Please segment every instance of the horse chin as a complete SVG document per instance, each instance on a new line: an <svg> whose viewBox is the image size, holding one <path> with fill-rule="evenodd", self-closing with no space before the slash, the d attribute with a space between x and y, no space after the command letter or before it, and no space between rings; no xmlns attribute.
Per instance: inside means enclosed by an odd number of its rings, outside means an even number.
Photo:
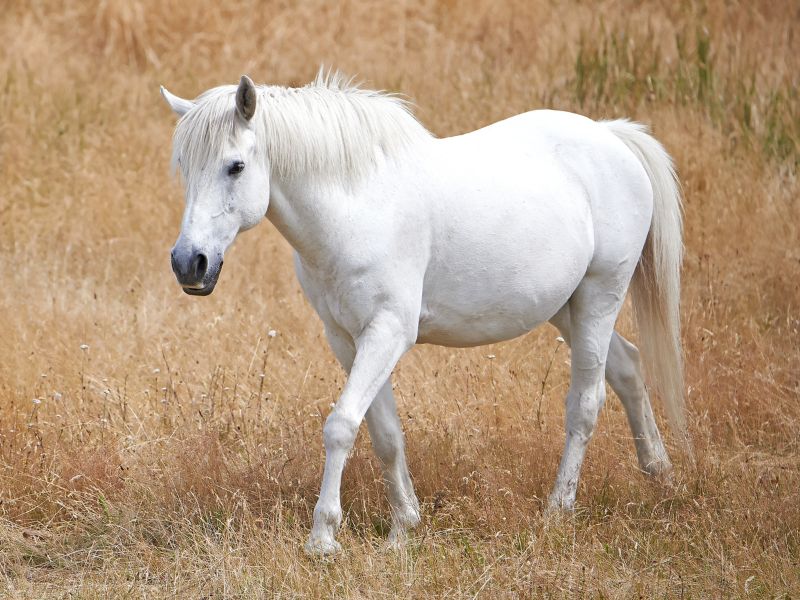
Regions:
<svg viewBox="0 0 800 600"><path fill-rule="evenodd" d="M215 281L201 288L194 288L184 287L182 288L185 293L192 296L206 296L210 295L213 291L217 282Z"/></svg>
<svg viewBox="0 0 800 600"><path fill-rule="evenodd" d="M210 277L207 277L208 280L200 287L181 287L186 294L193 296L207 296L212 293L218 281L222 265L220 262L220 266L216 270L212 272Z"/></svg>

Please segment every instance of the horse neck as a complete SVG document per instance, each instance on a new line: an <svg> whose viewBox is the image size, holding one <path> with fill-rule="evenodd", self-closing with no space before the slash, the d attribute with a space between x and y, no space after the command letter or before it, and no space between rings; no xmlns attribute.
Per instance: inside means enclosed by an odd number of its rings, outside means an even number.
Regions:
<svg viewBox="0 0 800 600"><path fill-rule="evenodd" d="M297 177L290 181L283 181L273 177L270 186L270 200L267 217L300 256L307 262L319 264L330 254L331 228L338 220L343 210L346 194L343 187L335 184L315 182L313 178Z"/></svg>
<svg viewBox="0 0 800 600"><path fill-rule="evenodd" d="M433 138L426 137L394 159L379 157L374 170L363 178L350 181L318 173L304 173L285 178L273 172L270 183L270 201L267 217L308 265L329 266L348 244L355 243L362 233L359 228L372 228L373 224L368 215L373 209L383 211L394 209L414 210L410 205L413 197L419 197L419 190L425 188L424 179L430 172L430 161ZM406 189L404 182L414 182L413 190Z"/></svg>

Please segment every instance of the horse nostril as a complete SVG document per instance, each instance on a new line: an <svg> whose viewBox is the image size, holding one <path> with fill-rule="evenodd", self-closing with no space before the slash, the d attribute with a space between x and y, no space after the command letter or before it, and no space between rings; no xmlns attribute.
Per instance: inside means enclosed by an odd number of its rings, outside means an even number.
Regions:
<svg viewBox="0 0 800 600"><path fill-rule="evenodd" d="M208 265L207 257L203 254L198 254L195 258L193 262L193 270L195 278L195 281L199 282L202 281L206 273Z"/></svg>
<svg viewBox="0 0 800 600"><path fill-rule="evenodd" d="M174 251L171 251L170 254L171 265L174 273L179 273L180 271L179 265L178 265L176 260Z"/></svg>

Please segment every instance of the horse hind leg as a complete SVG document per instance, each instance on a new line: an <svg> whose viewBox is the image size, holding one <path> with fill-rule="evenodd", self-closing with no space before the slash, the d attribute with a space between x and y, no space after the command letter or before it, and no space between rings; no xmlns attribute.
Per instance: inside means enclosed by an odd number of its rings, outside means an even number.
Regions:
<svg viewBox="0 0 800 600"><path fill-rule="evenodd" d="M642 376L639 352L636 346L615 331L612 336L607 357L605 377L612 389L622 402L632 433L640 467L645 474L655 478L664 478L668 476L672 468L653 414L651 403ZM569 305L565 305L550 322L558 329L569 345L571 332L570 312Z"/></svg>
<svg viewBox="0 0 800 600"><path fill-rule="evenodd" d="M573 509L580 474L587 447L595 426L599 412L605 400L604 372L609 345L617 315L621 306L623 296L610 286L607 277L588 274L575 291L569 301L570 316L571 368L570 386L566 397L565 443L554 486L549 498L549 509Z"/></svg>
<svg viewBox="0 0 800 600"><path fill-rule="evenodd" d="M659 479L667 479L673 469L655 420L651 404L641 372L641 363L638 348L614 331L609 351L606 373L606 377L613 390L622 401L633 436L640 468L646 475Z"/></svg>

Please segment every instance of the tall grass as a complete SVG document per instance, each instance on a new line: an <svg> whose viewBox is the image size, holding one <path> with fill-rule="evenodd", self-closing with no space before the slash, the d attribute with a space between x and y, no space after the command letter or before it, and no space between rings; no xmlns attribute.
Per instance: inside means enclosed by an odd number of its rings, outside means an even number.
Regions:
<svg viewBox="0 0 800 600"><path fill-rule="evenodd" d="M800 587L800 443L800 276L798 180L797 7L791 2L582 3L488 2L230 2L9 0L0 16L0 450L0 586L7 597L275 597L682 597L791 597ZM158 95L159 83L186 97L248 72L256 80L295 85L309 80L321 63L337 66L373 86L408 94L422 120L438 135L456 134L531 108L554 107L601 117L627 116L649 123L675 158L685 195L686 246L682 311L690 420L698 464L677 460L675 487L662 489L640 476L621 404L610 394L585 465L575 518L549 519L542 515L563 442L563 400L568 383L568 356L550 328L496 347L469 350L417 347L396 369L395 382L414 480L423 505L423 522L404 553L382 551L388 506L368 440L360 438L344 475L344 556L331 563L310 562L299 549L309 527L322 467L321 425L345 381L293 276L290 248L267 223L241 239L226 258L227 268L213 297L189 299L176 286L166 257L179 228L182 191L167 173L173 117ZM619 326L633 336L627 312Z"/></svg>
<svg viewBox="0 0 800 600"><path fill-rule="evenodd" d="M774 82L764 82L758 75L757 65L739 65L733 70L722 72L716 67L716 53L708 28L698 25L693 33L677 32L673 46L674 60L665 60L663 51L650 30L636 33L626 30L609 32L601 23L599 32L581 33L575 65L574 93L580 107L598 110L609 105L635 109L638 103L667 104L704 111L712 123L730 138L732 148L741 143L757 146L751 154L760 154L765 158L787 163L796 169L800 161L800 115L790 107L797 105L797 82L787 78Z"/></svg>

